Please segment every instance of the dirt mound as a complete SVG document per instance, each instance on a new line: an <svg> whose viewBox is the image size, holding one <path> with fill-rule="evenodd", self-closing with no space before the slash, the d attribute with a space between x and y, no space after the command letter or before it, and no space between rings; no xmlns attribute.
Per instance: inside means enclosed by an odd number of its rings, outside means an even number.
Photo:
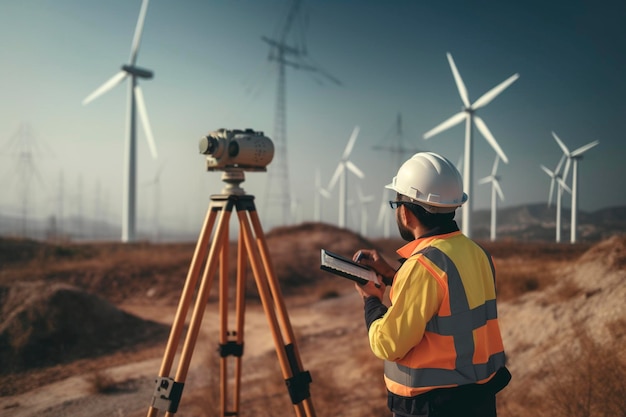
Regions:
<svg viewBox="0 0 626 417"><path fill-rule="evenodd" d="M267 244L273 261L276 275L281 284L287 289L305 284L309 284L317 280L328 277L328 273L320 270L320 252L322 248L345 255L350 256L358 249L368 247L373 247L372 243L361 236L349 230L322 223L304 223L300 225L274 229L266 235Z"/></svg>
<svg viewBox="0 0 626 417"><path fill-rule="evenodd" d="M626 358L626 303L626 271L624 261L625 238L612 237L595 245L577 259L557 268L558 279L543 291L528 293L513 302L501 303L499 307L505 345L510 368L514 376L509 395L519 395L524 391L526 396L540 398L550 389L550 383L545 378L546 374L551 374L557 369L561 374L560 363L566 352L572 350L581 355L584 340L591 340L604 348L617 352L617 357Z"/></svg>
<svg viewBox="0 0 626 417"><path fill-rule="evenodd" d="M0 374L18 372L33 368L68 362L79 358L92 357L123 349L144 341L158 341L167 336L168 328L157 323L143 320L124 312L98 296L90 294L64 283L29 282L0 287L0 361L3 365L0 369Z"/></svg>
<svg viewBox="0 0 626 417"><path fill-rule="evenodd" d="M626 235L621 236L614 236L603 241L595 245L591 248L579 259L579 263L587 263L594 262L603 264L607 269L614 270L626 269Z"/></svg>

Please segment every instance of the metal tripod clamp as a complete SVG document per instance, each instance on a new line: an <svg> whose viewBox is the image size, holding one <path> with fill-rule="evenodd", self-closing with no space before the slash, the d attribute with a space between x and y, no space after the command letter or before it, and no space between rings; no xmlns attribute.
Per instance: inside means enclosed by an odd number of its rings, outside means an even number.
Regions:
<svg viewBox="0 0 626 417"><path fill-rule="evenodd" d="M296 354L295 345L293 344L285 345L285 351L293 376L285 380L286 385L292 402L293 404L297 404L310 397L310 391L309 386L312 382L312 378L309 371L301 370Z"/></svg>
<svg viewBox="0 0 626 417"><path fill-rule="evenodd" d="M292 377L285 380L286 385L292 402L293 404L297 404L301 402L310 397L310 391L309 386L312 381L312 378L309 371L301 371Z"/></svg>
<svg viewBox="0 0 626 417"><path fill-rule="evenodd" d="M229 356L241 357L244 351L244 347L243 343L238 343L235 341L229 341L225 344L220 344L218 349L219 353L222 358Z"/></svg>
<svg viewBox="0 0 626 417"><path fill-rule="evenodd" d="M151 406L157 409L164 410L171 413L176 413L182 394L184 383L174 381L172 378L166 377L158 377L155 381L156 383Z"/></svg>

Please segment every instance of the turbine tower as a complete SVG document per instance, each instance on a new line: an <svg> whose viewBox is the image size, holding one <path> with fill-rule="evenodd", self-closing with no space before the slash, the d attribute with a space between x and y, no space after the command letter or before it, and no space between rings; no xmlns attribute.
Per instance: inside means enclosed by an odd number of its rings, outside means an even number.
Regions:
<svg viewBox="0 0 626 417"><path fill-rule="evenodd" d="M460 123L464 120L466 121L465 136L465 143L463 173L464 191L470 196L462 211L462 226L463 232L466 236L471 237L471 215L473 211L473 195L472 191L473 185L473 128L474 124L494 150L505 163L508 163L508 159L484 122L475 112L489 103L504 90L515 81L519 78L519 74L515 74L490 90L473 103L470 102L466 87L457 69L451 54L447 52L447 57L453 74L458 91L464 106L461 112L454 115L423 135L424 139L428 139L437 134Z"/></svg>
<svg viewBox="0 0 626 417"><path fill-rule="evenodd" d="M273 139L275 148L275 156L272 168L268 170L268 178L264 204L278 204L279 211L276 218L291 223L290 209L291 201L287 149L287 121L286 98L286 67L318 73L338 84L341 83L322 70L315 66L306 63L302 60L307 54L306 47L303 34L299 40L300 44L295 46L287 44L287 38L292 28L293 22L299 15L301 0L294 0L287 15L285 22L274 40L262 35L261 39L271 47L267 60L277 62L278 75ZM266 207L266 213L270 213L269 207Z"/></svg>
<svg viewBox="0 0 626 417"><path fill-rule="evenodd" d="M321 219L321 196L329 200L331 196L327 189L322 187L321 182L321 177L320 168L316 168L315 179L315 192L314 197L315 195L314 214L314 221L319 222Z"/></svg>
<svg viewBox="0 0 626 417"><path fill-rule="evenodd" d="M131 242L135 240L136 234L136 196L137 192L136 163L136 111L139 112L145 135L153 158L157 159L157 151L148 117L142 92L138 84L138 78L151 79L154 75L153 71L135 66L136 62L149 0L143 0L136 27L130 53L129 64L122 65L122 69L83 100L83 106L115 87L130 76L130 81L128 85L127 128L127 137L125 145L125 168L121 242Z"/></svg>
<svg viewBox="0 0 626 417"><path fill-rule="evenodd" d="M370 195L366 196L363 192L360 186L357 185L357 189L358 201L360 205L360 233L363 237L367 236L368 230L367 228L368 224L368 214L367 205L374 200L374 196Z"/></svg>
<svg viewBox="0 0 626 417"><path fill-rule="evenodd" d="M550 170L541 164L542 169L551 179L548 201L548 207L550 207L554 190L554 184L557 183L556 216L556 242L560 243L561 239L562 209L562 195L564 190L568 191L571 195L571 189L566 185L567 170L561 177L560 170L565 159L565 156L562 156L554 171Z"/></svg>
<svg viewBox="0 0 626 417"><path fill-rule="evenodd" d="M591 142L576 149L570 152L568 148L556 134L555 132L551 132L554 138L563 151L564 155L567 159L565 171L567 172L571 162L572 164L572 180L571 193L572 197L571 208L571 218L570 241L571 243L575 243L577 239L577 222L578 200L578 162L582 157L583 153L599 144L598 140Z"/></svg>
<svg viewBox="0 0 626 417"><path fill-rule="evenodd" d="M347 221L347 203L348 197L347 180L348 170L361 179L365 177L364 173L353 163L349 159L360 129L356 125L350 137L339 163L329 184L328 190L332 191L338 180L340 180L339 203L339 221L338 226L342 228L346 227Z"/></svg>
<svg viewBox="0 0 626 417"><path fill-rule="evenodd" d="M383 188L381 202L377 219L377 226L382 227L383 233L383 238L390 238L390 215L392 212L389 208L389 201L390 199L388 195L390 190Z"/></svg>
<svg viewBox="0 0 626 417"><path fill-rule="evenodd" d="M490 236L491 241L496 241L496 234L497 198L499 197L501 201L504 201L504 196L499 182L500 178L497 174L497 170L500 156L496 155L493 167L490 175L481 179L479 182L481 184L490 183L492 184L491 203L491 213Z"/></svg>

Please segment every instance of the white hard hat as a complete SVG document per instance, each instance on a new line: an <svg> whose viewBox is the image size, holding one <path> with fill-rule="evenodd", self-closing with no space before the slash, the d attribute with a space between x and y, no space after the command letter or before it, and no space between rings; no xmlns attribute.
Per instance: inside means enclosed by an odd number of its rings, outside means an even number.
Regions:
<svg viewBox="0 0 626 417"><path fill-rule="evenodd" d="M424 207L427 211L435 213L444 213L453 211L467 201L468 197L463 191L463 183L462 178L458 170L448 159L435 153L429 152L421 152L415 154L400 167L397 174L386 188L394 190L398 193L410 198Z"/></svg>

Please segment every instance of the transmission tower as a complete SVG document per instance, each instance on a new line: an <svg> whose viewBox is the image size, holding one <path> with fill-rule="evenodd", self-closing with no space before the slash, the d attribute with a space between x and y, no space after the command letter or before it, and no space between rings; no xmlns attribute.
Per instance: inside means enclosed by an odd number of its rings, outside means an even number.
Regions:
<svg viewBox="0 0 626 417"><path fill-rule="evenodd" d="M420 151L416 146L405 146L405 138L402 119L402 114L398 112L396 120L391 129L391 135L388 132L383 139L383 142L389 142L389 135L392 136L391 142L384 145L377 145L372 148L376 150L383 150L395 154L396 157L394 161L395 164L393 168L394 172L398 169L405 160L407 155L411 155Z"/></svg>
<svg viewBox="0 0 626 417"><path fill-rule="evenodd" d="M17 164L15 172L20 204L21 224L20 236L27 237L28 233L28 227L29 209L34 206L30 200L32 196L32 184L35 179L43 186L43 181L36 164L35 157L39 152L38 144L30 124L22 122L17 131L10 139L7 147L9 156L17 157Z"/></svg>
<svg viewBox="0 0 626 417"><path fill-rule="evenodd" d="M402 118L402 114L398 113L395 123L382 140L383 144L374 146L373 150L383 150L392 154L396 158L392 158L393 166L390 171L390 177L391 179L408 156L421 151L416 146L406 146ZM393 220L392 212L388 210L388 205L387 200L396 196L388 196L388 190L384 190L381 201L378 222L384 231L384 237L388 237L389 229L389 225Z"/></svg>
<svg viewBox="0 0 626 417"><path fill-rule="evenodd" d="M276 62L278 73L276 96L273 143L275 147L275 154L272 165L269 170L264 202L266 215L271 215L275 219L279 219L285 224L290 224L292 220L291 210L292 200L290 189L287 149L287 118L286 95L286 66L299 70L304 70L322 75L336 84L341 84L338 80L316 66L304 61L307 54L304 32L305 28L304 19L300 12L301 0L293 0L284 23L274 38L262 36L261 39L270 46L268 60ZM297 19L301 19L299 28L300 32L294 35L296 39L294 44L288 44L287 39Z"/></svg>

